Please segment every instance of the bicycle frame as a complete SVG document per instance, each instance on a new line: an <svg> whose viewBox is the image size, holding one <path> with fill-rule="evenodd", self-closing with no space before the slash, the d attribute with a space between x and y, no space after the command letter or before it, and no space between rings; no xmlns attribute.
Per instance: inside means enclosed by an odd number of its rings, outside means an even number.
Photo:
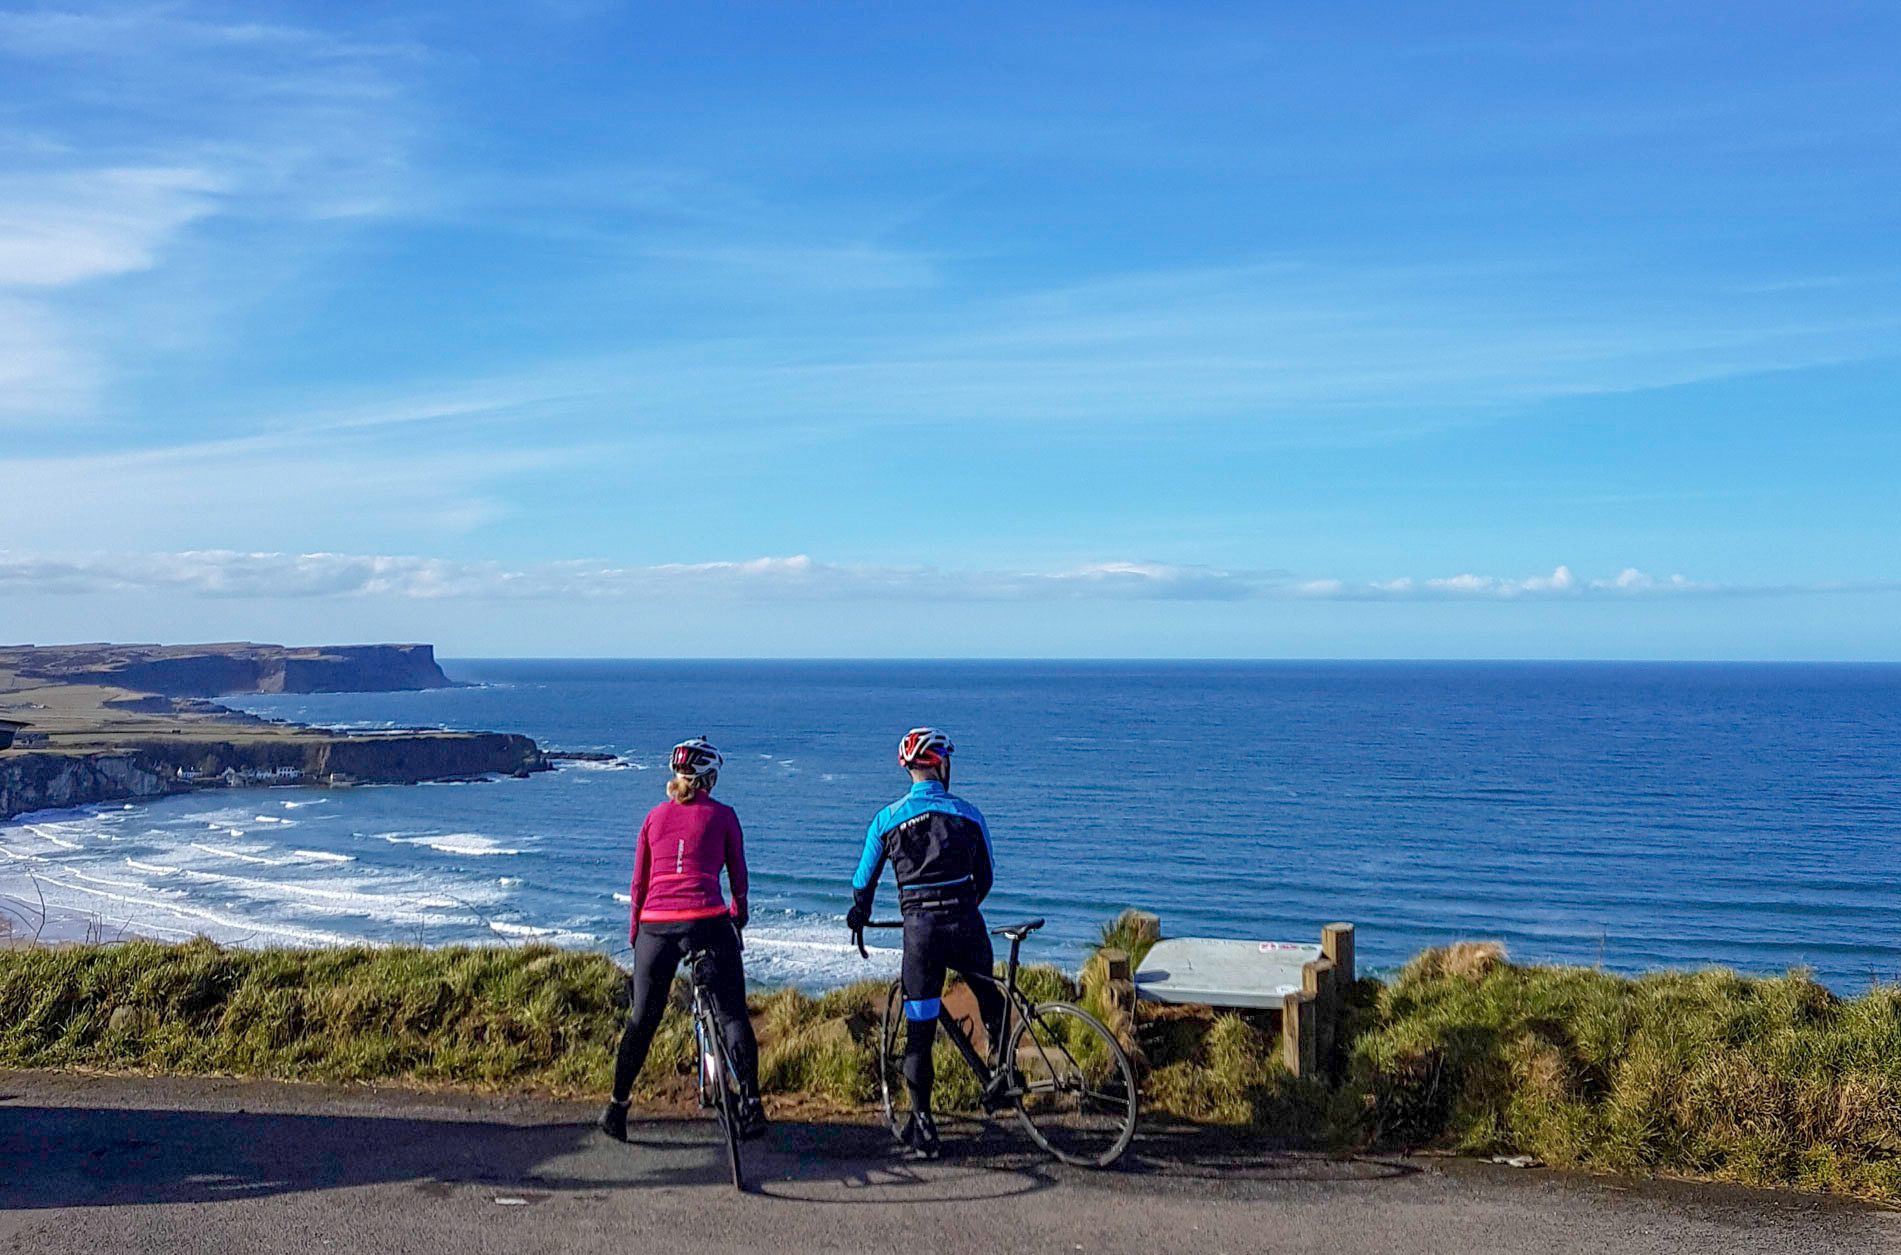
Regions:
<svg viewBox="0 0 1901 1255"><path fill-rule="evenodd" d="M1107 1167L1123 1154L1135 1133L1140 1110L1132 1062L1111 1031L1085 1009L1058 999L1033 1004L1018 986L1021 942L1044 921L990 930L1012 943L1000 980L990 972L962 971L968 986L987 980L1003 997L998 1024L985 1026L990 1039L989 1059L979 1054L960 1021L940 1002L935 1019L929 1022L932 1037L940 1025L980 1088L978 1101L986 1114L1013 1109L1033 1141L1062 1162L1090 1168ZM888 987L880 1037L878 1070L885 1118L892 1132L904 1140L908 1127L900 1117L911 1107L902 1073L914 1038L900 1036L922 1026L901 1013L906 991L900 978ZM1098 1064L1083 1065L1070 1045L1079 1034L1086 1053L1093 1042L1105 1058ZM1099 1092L1087 1070L1099 1066L1108 1070ZM862 927L903 927L902 921L867 921ZM854 931L858 946L864 951L862 930Z"/></svg>
<svg viewBox="0 0 1901 1255"><path fill-rule="evenodd" d="M696 1065L698 1073L702 1106L710 1107L716 1086L724 1084L723 1072L724 1064L721 1058L723 1044L714 1033L715 1040L708 1040L707 1021L708 1002L697 982L693 982L693 994L692 1014L695 1037Z"/></svg>
<svg viewBox="0 0 1901 1255"><path fill-rule="evenodd" d="M1021 1096L1020 1086L992 1092L1005 1063L1003 1056L1019 1023L1027 1019L1027 1001L1016 987L1022 937L1012 938L1003 978L977 973L964 973L966 980L984 980L997 987L1004 1000L1003 1015L990 1041L994 1064L978 1054L961 1024L947 1009L940 1004L937 1022L976 1076L987 1105L1003 1105L997 1099L1007 1101ZM901 922L879 922L868 925L872 927L901 927Z"/></svg>

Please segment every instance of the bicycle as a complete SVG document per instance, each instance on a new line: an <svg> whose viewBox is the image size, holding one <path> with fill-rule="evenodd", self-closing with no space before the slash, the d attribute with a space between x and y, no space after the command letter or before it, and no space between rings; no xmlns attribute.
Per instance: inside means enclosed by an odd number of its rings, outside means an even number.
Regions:
<svg viewBox="0 0 1901 1255"><path fill-rule="evenodd" d="M978 973L965 973L967 979L989 980L1004 993L1002 1022L988 1043L987 1056L978 1054L962 1024L941 1003L937 1021L977 1080L978 1102L985 1114L1014 1109L1033 1142L1063 1163L1092 1168L1109 1167L1127 1150L1137 1126L1139 1097L1132 1062L1109 1030L1088 1011L1060 1000L1032 1004L1016 986L1021 942L1046 922L1040 919L990 930L1011 943L1003 981ZM878 1065L884 1116L894 1135L901 1135L910 1113L909 1092L901 1075L906 1032L901 979L889 988L881 1029ZM902 928L902 921L870 921L870 928ZM861 933L856 937L861 954L869 958Z"/></svg>
<svg viewBox="0 0 1901 1255"><path fill-rule="evenodd" d="M696 949L687 955L698 1079L697 1096L700 1109L712 1109L724 1135L735 1189L745 1192L740 1151L741 1132L739 1076L720 1026L709 984L702 971L713 962L710 952Z"/></svg>

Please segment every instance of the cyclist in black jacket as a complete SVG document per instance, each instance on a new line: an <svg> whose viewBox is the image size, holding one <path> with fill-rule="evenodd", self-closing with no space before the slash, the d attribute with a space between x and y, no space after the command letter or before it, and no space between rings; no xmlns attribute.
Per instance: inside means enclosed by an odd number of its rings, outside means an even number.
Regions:
<svg viewBox="0 0 1901 1255"><path fill-rule="evenodd" d="M992 887L993 866L987 826L980 811L948 791L952 745L943 733L929 727L913 729L900 741L899 760L914 780L906 796L880 811L870 825L854 882L854 900L846 922L858 934L870 919L877 884L886 861L892 862L897 878L904 942L902 983L907 1030L903 1071L913 1114L901 1137L911 1158L936 1158L940 1142L930 1111L933 1071L931 1054L947 969L976 979L967 980L987 1027L1000 1024L1003 998L992 982L995 956L979 905Z"/></svg>

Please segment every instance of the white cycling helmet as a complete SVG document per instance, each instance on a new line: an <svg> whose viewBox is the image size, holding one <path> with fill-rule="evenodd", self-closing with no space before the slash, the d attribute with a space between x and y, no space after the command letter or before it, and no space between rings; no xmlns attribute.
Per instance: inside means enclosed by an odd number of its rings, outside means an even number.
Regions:
<svg viewBox="0 0 1901 1255"><path fill-rule="evenodd" d="M927 727L920 727L910 731L901 740L898 752L900 764L907 768L928 769L942 765L954 751L954 747L946 733Z"/></svg>
<svg viewBox="0 0 1901 1255"><path fill-rule="evenodd" d="M697 781L716 775L723 765L723 758L714 746L703 737L695 737L682 742L674 747L671 756L671 766L675 774Z"/></svg>

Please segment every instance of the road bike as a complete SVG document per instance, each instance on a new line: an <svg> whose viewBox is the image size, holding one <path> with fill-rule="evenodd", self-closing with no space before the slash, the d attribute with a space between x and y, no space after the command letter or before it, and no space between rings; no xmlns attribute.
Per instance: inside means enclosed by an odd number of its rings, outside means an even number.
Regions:
<svg viewBox="0 0 1901 1255"><path fill-rule="evenodd" d="M697 1094L700 1108L712 1110L725 1138L734 1188L744 1193L745 1189L740 1151L741 1132L739 1076L720 1026L710 985L713 957L710 951L696 949L687 956L698 1077Z"/></svg>
<svg viewBox="0 0 1901 1255"><path fill-rule="evenodd" d="M1038 919L990 931L1011 941L1003 980L982 973L965 973L966 980L988 980L1003 993L1003 1022L987 1033L987 1050L979 1054L965 1025L940 1003L938 1023L977 1081L976 1102L985 1114L1013 1109L1033 1142L1062 1162L1089 1168L1109 1167L1125 1152L1135 1134L1138 1117L1138 1092L1133 1066L1113 1034L1087 1010L1063 1001L1032 1002L1017 989L1020 945L1046 921ZM890 985L880 1031L878 1064L884 1116L893 1133L900 1136L911 1114L909 1091L901 1074L907 1025L901 979ZM870 921L870 928L902 928L902 921ZM860 933L857 939L861 954L869 956Z"/></svg>

